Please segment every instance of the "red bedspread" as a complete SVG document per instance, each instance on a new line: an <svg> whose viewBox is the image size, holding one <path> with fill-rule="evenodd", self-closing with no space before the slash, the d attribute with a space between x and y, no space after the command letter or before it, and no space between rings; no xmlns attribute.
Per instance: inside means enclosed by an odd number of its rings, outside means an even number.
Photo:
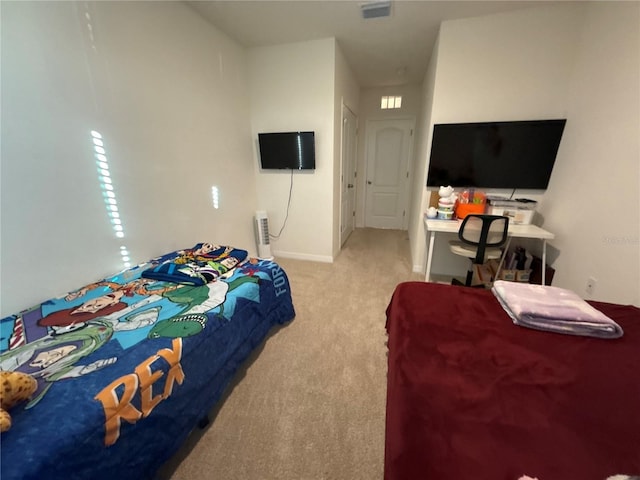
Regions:
<svg viewBox="0 0 640 480"><path fill-rule="evenodd" d="M490 291L419 282L408 282L398 286L387 310L388 354L388 379L385 460L385 480L516 480L524 474L544 480L603 480L614 473L640 474L640 309L629 306L590 302L624 328L624 335L621 339L607 340L536 331L514 325Z"/></svg>

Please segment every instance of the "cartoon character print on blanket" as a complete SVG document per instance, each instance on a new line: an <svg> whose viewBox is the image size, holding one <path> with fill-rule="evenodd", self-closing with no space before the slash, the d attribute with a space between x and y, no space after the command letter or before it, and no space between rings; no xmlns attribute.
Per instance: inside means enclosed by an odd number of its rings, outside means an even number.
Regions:
<svg viewBox="0 0 640 480"><path fill-rule="evenodd" d="M195 246L191 249L180 251L178 256L146 270L141 275L145 278L166 281L189 285L203 285L214 281L244 261L247 257L247 251L228 246L221 246L208 243L202 243Z"/></svg>
<svg viewBox="0 0 640 480"><path fill-rule="evenodd" d="M0 369L27 373L37 380L38 386L26 408L33 408L56 382L77 378L108 367L117 362L118 352L124 351L147 339L161 338L181 338L197 335L210 325L216 329L232 318L238 298L259 302L259 290L248 286L264 280L272 281L268 268L257 268L271 261L251 259L241 265L227 270L214 282L198 285L182 285L141 277L142 268L135 268L87 286L60 298L50 300L22 313L1 320L2 338L0 345ZM105 348L113 343L118 348ZM91 355L91 361L83 360Z"/></svg>

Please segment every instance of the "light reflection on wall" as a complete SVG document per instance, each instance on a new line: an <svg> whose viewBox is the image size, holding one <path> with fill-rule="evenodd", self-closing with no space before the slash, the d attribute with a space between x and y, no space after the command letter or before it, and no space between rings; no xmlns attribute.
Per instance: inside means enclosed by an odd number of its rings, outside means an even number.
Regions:
<svg viewBox="0 0 640 480"><path fill-rule="evenodd" d="M216 186L212 186L211 190L212 194L212 200L213 208L215 209L219 209L219 188Z"/></svg>
<svg viewBox="0 0 640 480"><path fill-rule="evenodd" d="M99 181L108 216L116 237L120 238L124 238L124 228L121 220L114 188L109 169L109 165L103 138L99 132L92 130L91 134L97 167ZM120 246L120 252L125 269L131 267L129 253L125 245Z"/></svg>

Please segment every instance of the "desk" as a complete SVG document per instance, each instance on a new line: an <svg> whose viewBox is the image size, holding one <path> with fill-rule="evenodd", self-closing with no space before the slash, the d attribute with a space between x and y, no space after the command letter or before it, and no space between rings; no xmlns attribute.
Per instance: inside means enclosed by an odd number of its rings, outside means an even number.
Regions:
<svg viewBox="0 0 640 480"><path fill-rule="evenodd" d="M546 257L546 241L555 238L554 234L534 225L513 224L509 222L508 235L508 240L505 246L505 250L509 248L511 238L527 238L540 239L542 243L542 284L545 285ZM430 275L432 259L436 233L450 233L457 234L462 221L460 220L448 220L428 219L425 215L424 220L425 227L428 234L428 242L427 259L425 277L426 282L430 282Z"/></svg>

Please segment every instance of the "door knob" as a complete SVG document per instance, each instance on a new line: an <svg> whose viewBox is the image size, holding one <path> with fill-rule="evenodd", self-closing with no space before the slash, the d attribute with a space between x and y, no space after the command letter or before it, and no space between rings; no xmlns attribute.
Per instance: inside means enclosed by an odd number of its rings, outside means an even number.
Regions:
<svg viewBox="0 0 640 480"><path fill-rule="evenodd" d="M367 181L367 182L370 186L372 183L371 181Z"/></svg>
<svg viewBox="0 0 640 480"><path fill-rule="evenodd" d="M348 184L347 187L349 188L353 188L353 184Z"/></svg>

